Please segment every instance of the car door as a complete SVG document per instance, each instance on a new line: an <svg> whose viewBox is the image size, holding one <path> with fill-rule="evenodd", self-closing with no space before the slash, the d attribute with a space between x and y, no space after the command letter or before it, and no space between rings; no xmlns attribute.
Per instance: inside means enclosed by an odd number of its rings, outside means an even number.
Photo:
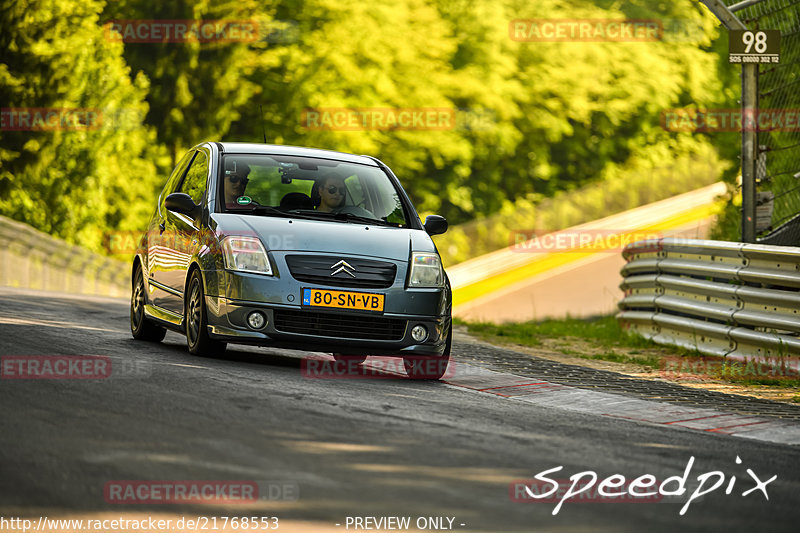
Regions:
<svg viewBox="0 0 800 533"><path fill-rule="evenodd" d="M168 310L183 315L183 296L188 268L199 238L200 224L199 216L195 219L188 215L171 211L165 208L163 212L165 233L169 236L166 240L167 246L161 247L159 259L159 268L155 273L155 280L166 289L167 295L164 307ZM187 171L180 184L174 192L182 192L188 194L196 204L202 205L205 198L209 168L210 154L208 148L202 147L196 151Z"/></svg>
<svg viewBox="0 0 800 533"><path fill-rule="evenodd" d="M159 197L156 214L152 219L147 234L147 251L146 260L148 283L150 290L150 300L152 304L160 308L174 310L174 295L169 291L169 287L163 284L166 275L163 271L169 264L169 258L172 254L172 248L174 244L174 234L166 232L166 225L167 211L165 205L165 198L178 188L195 154L195 150L188 151L174 169Z"/></svg>

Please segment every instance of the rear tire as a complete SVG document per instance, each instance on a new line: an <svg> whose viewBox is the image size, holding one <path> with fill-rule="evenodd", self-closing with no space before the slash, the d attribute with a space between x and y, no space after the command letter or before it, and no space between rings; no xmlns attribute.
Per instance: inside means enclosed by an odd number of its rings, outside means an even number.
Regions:
<svg viewBox="0 0 800 533"><path fill-rule="evenodd" d="M188 351L192 354L203 356L222 356L226 349L227 343L211 339L208 334L208 325L202 277L199 270L193 270L185 297L184 312L185 333L187 338Z"/></svg>
<svg viewBox="0 0 800 533"><path fill-rule="evenodd" d="M131 297L130 322L131 332L134 339L153 342L159 342L164 339L166 333L166 329L155 324L147 319L144 311L146 290L144 284L142 269L138 264L134 274Z"/></svg>

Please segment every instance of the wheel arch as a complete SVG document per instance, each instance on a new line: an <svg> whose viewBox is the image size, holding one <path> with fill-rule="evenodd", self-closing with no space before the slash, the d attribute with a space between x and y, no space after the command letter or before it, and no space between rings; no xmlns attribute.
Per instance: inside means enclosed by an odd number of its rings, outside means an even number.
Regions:
<svg viewBox="0 0 800 533"><path fill-rule="evenodd" d="M136 255L133 260L130 274L131 288L135 282L135 276L137 267L142 268L144 278L144 270L142 266L142 261L140 257Z"/></svg>
<svg viewBox="0 0 800 533"><path fill-rule="evenodd" d="M185 301L188 295L189 285L191 278L195 271L199 271L203 288L204 294L207 294L207 290L206 279L204 272L200 265L195 258L191 262L189 267L187 270L183 292Z"/></svg>

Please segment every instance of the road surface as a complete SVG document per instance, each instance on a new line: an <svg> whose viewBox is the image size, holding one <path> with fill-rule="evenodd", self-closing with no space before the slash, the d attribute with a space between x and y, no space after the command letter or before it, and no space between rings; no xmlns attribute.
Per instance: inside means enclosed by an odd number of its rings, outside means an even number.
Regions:
<svg viewBox="0 0 800 533"><path fill-rule="evenodd" d="M678 424L656 423L615 411L615 404L658 406L624 392L591 392L589 374L575 374L573 386L561 388L555 400L526 402L493 390L490 382L510 379L506 373L480 374L481 367L519 356L456 336L453 364L463 370L450 382L419 382L392 375L385 379L311 379L303 370L303 359L316 354L261 348L233 347L221 358L196 358L186 352L183 337L170 333L161 345L133 341L128 330L128 304L124 300L0 288L0 356L13 356L101 356L112 362L113 371L105 379L9 379L6 366L0 384L0 513L1 517L52 518L238 516L279 517L279 531L362 531L377 524L364 518L409 517L426 527L462 531L795 531L800 519L800 446L779 442L795 428L791 419L770 437L745 438ZM655 503L634 499L633 503L566 501L554 516L557 503L512 502L516 482L562 465L563 469L550 477L561 479L590 470L601 480L618 473L630 480L647 473L659 480L682 474L693 456L689 485L694 492L701 474L718 470L726 485L695 501L680 515L686 496ZM259 498L247 502L117 503L107 490L125 481L184 482L188 480L258 482ZM755 485L749 469L762 481L778 476L766 486L768 501L760 490L741 495ZM597 403L590 394L602 395L603 408L591 410ZM730 495L723 490L734 476L737 480Z"/></svg>

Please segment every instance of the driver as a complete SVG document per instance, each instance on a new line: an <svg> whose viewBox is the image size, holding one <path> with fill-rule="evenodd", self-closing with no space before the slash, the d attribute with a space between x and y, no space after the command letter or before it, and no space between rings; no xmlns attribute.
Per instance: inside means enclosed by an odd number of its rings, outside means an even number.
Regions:
<svg viewBox="0 0 800 533"><path fill-rule="evenodd" d="M224 186L224 195L226 208L239 208L243 206L236 203L236 199L244 195L245 189L249 180L248 176L251 170L249 166L245 163L233 161L232 168L225 171Z"/></svg>

